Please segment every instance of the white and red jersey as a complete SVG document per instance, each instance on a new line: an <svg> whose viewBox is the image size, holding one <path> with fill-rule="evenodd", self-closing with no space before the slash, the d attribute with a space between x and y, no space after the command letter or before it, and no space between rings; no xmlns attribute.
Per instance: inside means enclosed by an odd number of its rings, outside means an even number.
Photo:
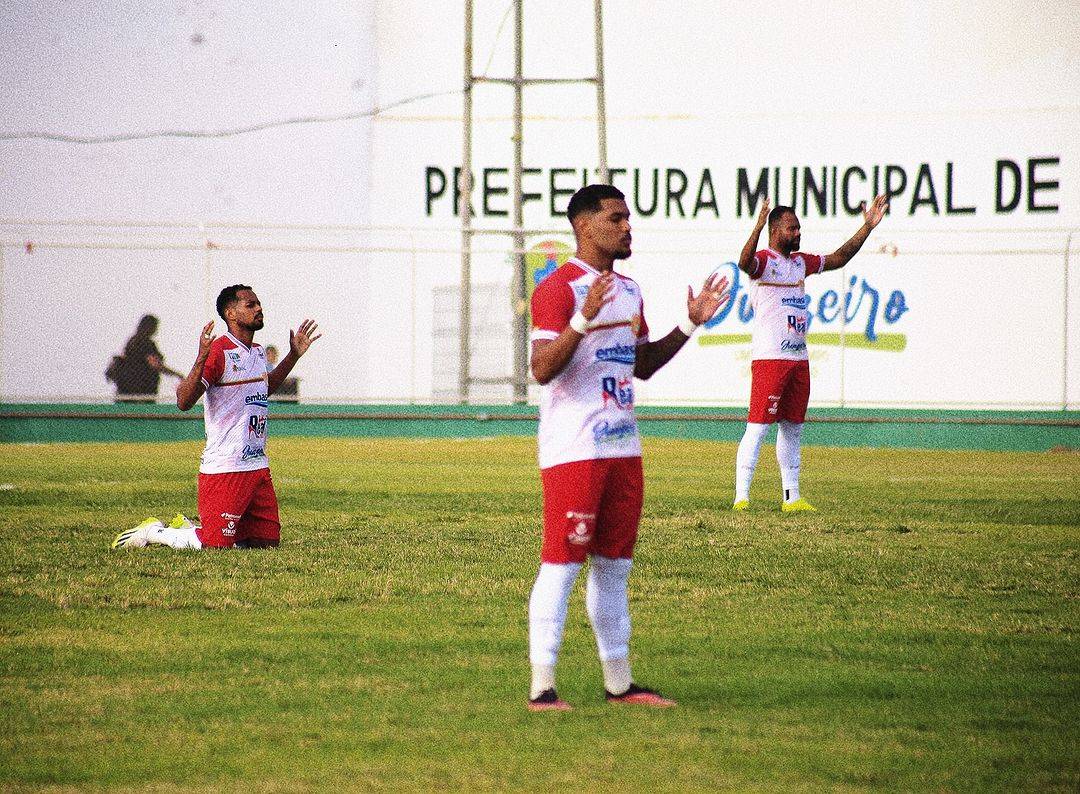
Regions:
<svg viewBox="0 0 1080 794"><path fill-rule="evenodd" d="M201 376L202 383L206 390L204 401L204 419L207 442L201 460L200 473L212 474L258 470L269 466L265 450L268 408L268 371L264 349L255 343L249 348L227 332L213 342Z"/></svg>
<svg viewBox="0 0 1080 794"><path fill-rule="evenodd" d="M628 277L616 274L613 299L603 306L563 370L541 389L538 441L540 469L580 460L641 456L641 446L634 411L634 366L637 346L648 341L648 329L644 317L641 291L637 283ZM582 306L589 288L601 272L581 260L572 258L537 286L532 298L532 340L554 340L569 324L570 319Z"/></svg>
<svg viewBox="0 0 1080 794"><path fill-rule="evenodd" d="M808 305L810 299L805 295L804 280L806 276L823 272L825 260L821 255L796 252L787 257L771 249L765 249L755 253L753 271L749 274L752 281L751 296L754 313L752 340L752 360L808 360L806 336L809 319Z"/></svg>

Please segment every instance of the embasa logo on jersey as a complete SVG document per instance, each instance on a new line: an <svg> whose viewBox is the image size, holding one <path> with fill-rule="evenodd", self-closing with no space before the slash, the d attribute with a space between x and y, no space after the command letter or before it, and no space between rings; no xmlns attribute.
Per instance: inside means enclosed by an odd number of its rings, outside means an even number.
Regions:
<svg viewBox="0 0 1080 794"><path fill-rule="evenodd" d="M626 345L617 345L605 348L601 348L596 351L596 360L604 362L615 362L629 364L634 364L636 359L636 346L628 344Z"/></svg>
<svg viewBox="0 0 1080 794"><path fill-rule="evenodd" d="M603 404L606 409L612 401L619 409L628 410L633 408L633 381L632 377L617 378L612 376L602 378Z"/></svg>

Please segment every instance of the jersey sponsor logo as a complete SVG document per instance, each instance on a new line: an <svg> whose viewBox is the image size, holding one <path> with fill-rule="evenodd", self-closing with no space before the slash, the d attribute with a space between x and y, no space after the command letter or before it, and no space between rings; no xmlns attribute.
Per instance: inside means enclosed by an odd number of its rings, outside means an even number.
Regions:
<svg viewBox="0 0 1080 794"><path fill-rule="evenodd" d="M810 305L811 298L805 295L800 297L784 297L781 302L785 306L797 308L805 310Z"/></svg>
<svg viewBox="0 0 1080 794"><path fill-rule="evenodd" d="M627 344L601 348L596 351L596 360L606 362L615 362L629 364L634 364L636 359L636 346Z"/></svg>
<svg viewBox="0 0 1080 794"><path fill-rule="evenodd" d="M236 523L241 519L240 515L222 512L220 517L227 522L221 529L221 535L228 537L234 537L236 533Z"/></svg>
<svg viewBox="0 0 1080 794"><path fill-rule="evenodd" d="M806 350L807 346L805 342L799 341L797 342L789 340L782 340L780 347L781 351L790 352L800 352Z"/></svg>
<svg viewBox="0 0 1080 794"><path fill-rule="evenodd" d="M239 364L241 361L241 356L239 352L235 350L226 350L225 353L227 358L232 362Z"/></svg>
<svg viewBox="0 0 1080 794"><path fill-rule="evenodd" d="M250 405L267 406L268 396L265 392L259 392L245 397L245 404Z"/></svg>
<svg viewBox="0 0 1080 794"><path fill-rule="evenodd" d="M250 445L245 445L242 452L241 460L246 461L265 457L266 453L264 448Z"/></svg>
<svg viewBox="0 0 1080 794"><path fill-rule="evenodd" d="M603 404L606 409L612 403L618 408L625 410L632 409L634 404L633 381L632 377L620 377L608 376L602 378L601 382L603 395Z"/></svg>
<svg viewBox="0 0 1080 794"><path fill-rule="evenodd" d="M636 423L631 419L623 419L616 422L610 422L602 419L593 426L592 431L594 442L597 446L601 446L619 442L636 436Z"/></svg>
<svg viewBox="0 0 1080 794"><path fill-rule="evenodd" d="M793 315L787 315L787 327L789 331L801 334L805 334L807 330L807 320L805 316Z"/></svg>

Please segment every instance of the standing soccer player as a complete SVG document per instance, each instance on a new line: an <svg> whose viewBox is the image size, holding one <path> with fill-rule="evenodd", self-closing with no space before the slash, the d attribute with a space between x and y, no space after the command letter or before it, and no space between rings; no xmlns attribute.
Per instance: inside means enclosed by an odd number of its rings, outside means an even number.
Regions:
<svg viewBox="0 0 1080 794"><path fill-rule="evenodd" d="M800 253L801 225L792 207L778 206L770 212L768 201L764 201L753 230L740 255L739 268L751 278L754 321L752 336L752 381L748 423L737 452L735 498L732 510L748 510L750 487L762 443L772 422L778 423L776 453L782 480L784 512L811 511L816 509L800 495L801 437L810 390L810 376L806 340L809 312L803 283L806 276L844 267L858 251L887 211L887 198L880 194L864 212L864 223L854 236L830 255ZM769 231L769 248L756 252L757 242L767 219Z"/></svg>
<svg viewBox="0 0 1080 794"><path fill-rule="evenodd" d="M614 272L613 262L631 256L630 214L622 192L610 185L588 185L573 195L566 211L577 241L577 254L537 286L532 299L531 372L542 386L538 442L544 506L541 566L529 601L529 651L532 674L529 710L570 709L556 694L554 670L565 624L569 592L587 556L591 560L586 587L586 608L596 638L608 701L670 707L675 703L633 682L629 660L630 621L627 586L643 501L641 447L634 411L633 377L647 379L671 359L700 324L708 320L730 298L727 281L710 275L698 296L688 287L687 318L660 341L649 341L640 288L632 279Z"/></svg>
<svg viewBox="0 0 1080 794"><path fill-rule="evenodd" d="M217 338L213 333L213 320L202 329L197 359L188 375L177 386L177 407L187 412L205 392L204 417L207 441L201 460L198 482L199 527L179 517L167 526L153 518L117 536L112 547L143 547L151 543L180 548L276 547L280 540L280 526L278 506L265 449L269 398L284 381L300 357L321 334L314 334L318 324L304 319L296 332L290 331L290 352L269 372L263 347L253 342L254 333L264 327L264 316L260 301L250 286L238 284L224 288L217 298L216 310L227 325L227 334Z"/></svg>

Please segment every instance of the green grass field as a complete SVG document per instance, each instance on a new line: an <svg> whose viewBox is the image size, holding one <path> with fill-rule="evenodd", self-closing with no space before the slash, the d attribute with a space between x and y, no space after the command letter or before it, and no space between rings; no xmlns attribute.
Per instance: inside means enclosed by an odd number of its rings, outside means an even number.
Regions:
<svg viewBox="0 0 1080 794"><path fill-rule="evenodd" d="M334 440L276 438L270 446L285 529L280 550L227 553L108 549L113 534L151 514L194 513L198 443L0 445L0 789L62 787L176 790L439 789L1076 790L1080 785L1080 651L1077 646L1080 527L1080 457L1075 453L989 453L809 448L804 451L804 493L822 508L818 515L783 516L778 510L778 474L770 446L763 450L750 514L729 513L734 444L646 440L646 508L631 586L636 679L678 699L678 708L661 712L607 706L578 581L559 667L560 693L577 707L570 713L527 714L526 602L538 562L539 482L532 439Z"/></svg>

